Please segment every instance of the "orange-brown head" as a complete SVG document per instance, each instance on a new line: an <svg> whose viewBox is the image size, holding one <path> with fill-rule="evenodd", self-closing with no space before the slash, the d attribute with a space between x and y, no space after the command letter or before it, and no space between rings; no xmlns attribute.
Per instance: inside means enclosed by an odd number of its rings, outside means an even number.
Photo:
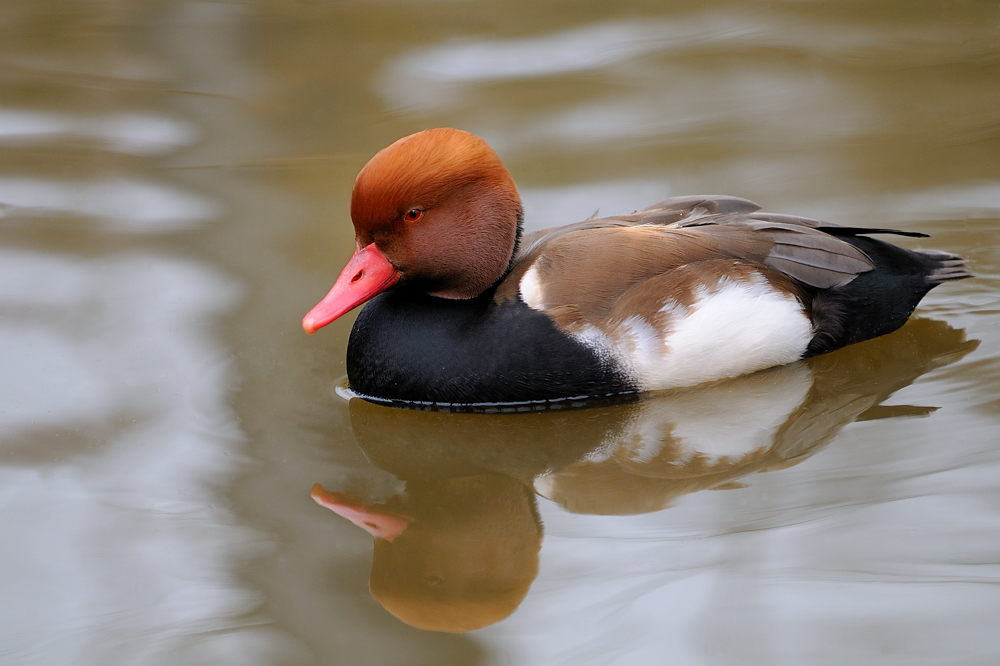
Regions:
<svg viewBox="0 0 1000 666"><path fill-rule="evenodd" d="M521 204L514 181L494 151L480 138L455 128L430 129L402 138L376 154L358 174L352 193L351 214L356 233L357 251L331 291L303 320L305 330L311 333L398 282L405 283L434 296L457 299L471 298L485 291L504 274L514 250L521 214Z"/></svg>

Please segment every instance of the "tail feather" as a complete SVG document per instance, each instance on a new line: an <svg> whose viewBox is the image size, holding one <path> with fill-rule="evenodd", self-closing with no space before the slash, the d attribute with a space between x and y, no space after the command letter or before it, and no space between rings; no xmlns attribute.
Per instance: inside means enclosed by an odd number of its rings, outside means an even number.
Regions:
<svg viewBox="0 0 1000 666"><path fill-rule="evenodd" d="M937 250L910 250L866 236L843 236L843 239L865 252L875 265L874 270L862 273L845 285L818 291L811 302L814 335L804 356L811 356L892 332L903 325L923 296L931 289L944 282L973 277L965 259L955 254Z"/></svg>
<svg viewBox="0 0 1000 666"><path fill-rule="evenodd" d="M952 253L936 250L915 250L935 264L927 275L927 282L934 285L949 281L974 277L967 264L966 260L960 256Z"/></svg>

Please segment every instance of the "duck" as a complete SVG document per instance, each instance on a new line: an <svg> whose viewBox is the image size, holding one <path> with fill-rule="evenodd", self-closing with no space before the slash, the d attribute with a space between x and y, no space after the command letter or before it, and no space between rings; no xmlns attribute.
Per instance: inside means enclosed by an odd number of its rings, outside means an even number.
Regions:
<svg viewBox="0 0 1000 666"><path fill-rule="evenodd" d="M523 208L514 180L495 151L479 136L454 128L434 128L403 137L375 154L356 177L349 206L357 248L330 291L302 320L304 331L313 333L364 303L349 336L346 365L350 390L359 397L382 404L449 408L515 405L535 409L698 386L794 362L892 332L904 324L925 294L940 283L973 277L964 258L946 251L902 248L874 235L926 237L923 233L893 229L844 226L804 217L766 212L748 199L715 195L675 196L628 214L597 218L523 234Z"/></svg>

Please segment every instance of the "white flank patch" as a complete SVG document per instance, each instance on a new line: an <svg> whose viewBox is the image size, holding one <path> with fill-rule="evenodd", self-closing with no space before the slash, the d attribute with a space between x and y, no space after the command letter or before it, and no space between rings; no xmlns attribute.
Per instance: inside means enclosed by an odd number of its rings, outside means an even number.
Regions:
<svg viewBox="0 0 1000 666"><path fill-rule="evenodd" d="M674 318L674 328L664 341L661 354L636 356L631 359L644 388L650 390L689 386L750 373L758 370L799 360L805 351L812 336L812 325L801 304L793 296L776 290L763 278L751 282L726 282L719 291L710 294L705 291L685 314Z"/></svg>
<svg viewBox="0 0 1000 666"><path fill-rule="evenodd" d="M522 300L531 308L540 311L544 310L544 295L537 269L533 266L526 271L519 284L519 289Z"/></svg>
<svg viewBox="0 0 1000 666"><path fill-rule="evenodd" d="M691 386L750 373L766 368L793 362L801 358L812 336L811 323L802 306L794 296L775 290L763 277L751 281L736 282L726 279L717 291L702 290L695 302L687 309L669 301L660 311L669 314L669 330L658 330L638 316L628 318L598 337L594 331L582 331L574 337L601 354L611 354L622 364L641 390L658 390Z"/></svg>

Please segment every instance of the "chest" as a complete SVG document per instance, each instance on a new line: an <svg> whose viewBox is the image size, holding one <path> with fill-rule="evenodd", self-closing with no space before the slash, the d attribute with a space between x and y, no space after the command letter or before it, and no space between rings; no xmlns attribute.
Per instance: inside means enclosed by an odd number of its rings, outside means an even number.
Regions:
<svg viewBox="0 0 1000 666"><path fill-rule="evenodd" d="M468 301L439 299L400 290L380 295L365 306L352 329L347 355L348 376L352 389L362 395L383 400L449 403L512 403L555 400L632 392L637 388L616 365L590 347L556 327L548 316L530 309L520 301L493 304L490 294Z"/></svg>

